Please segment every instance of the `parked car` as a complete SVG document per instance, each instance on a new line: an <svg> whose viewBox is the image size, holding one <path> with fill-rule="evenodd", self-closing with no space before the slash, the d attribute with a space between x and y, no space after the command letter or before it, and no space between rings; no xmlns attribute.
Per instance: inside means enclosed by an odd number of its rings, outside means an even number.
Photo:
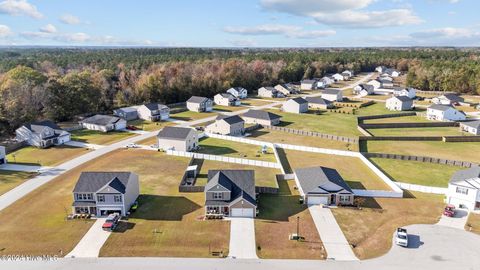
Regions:
<svg viewBox="0 0 480 270"><path fill-rule="evenodd" d="M395 243L400 246L404 247L408 247L408 237L407 230L403 228L397 228L395 239Z"/></svg>
<svg viewBox="0 0 480 270"><path fill-rule="evenodd" d="M117 213L113 213L115 214L110 214L107 218L103 225L102 224L102 229L104 230L108 230L112 231L116 228L118 224L120 219L120 215Z"/></svg>
<svg viewBox="0 0 480 270"><path fill-rule="evenodd" d="M455 214L455 206L448 204L450 205L447 205L444 209L443 215L449 217L453 217Z"/></svg>
<svg viewBox="0 0 480 270"><path fill-rule="evenodd" d="M126 145L126 148L138 148L139 146L137 144L133 143L130 143Z"/></svg>
<svg viewBox="0 0 480 270"><path fill-rule="evenodd" d="M198 131L203 131L206 129L202 126L198 126L194 128Z"/></svg>

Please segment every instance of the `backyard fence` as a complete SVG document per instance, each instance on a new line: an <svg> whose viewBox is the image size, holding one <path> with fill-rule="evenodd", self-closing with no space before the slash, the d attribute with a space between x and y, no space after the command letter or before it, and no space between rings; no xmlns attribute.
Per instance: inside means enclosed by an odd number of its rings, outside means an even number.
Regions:
<svg viewBox="0 0 480 270"><path fill-rule="evenodd" d="M360 136L359 139L361 141L443 141L444 137L440 136Z"/></svg>
<svg viewBox="0 0 480 270"><path fill-rule="evenodd" d="M443 139L444 142L480 142L480 136L444 136Z"/></svg>
<svg viewBox="0 0 480 270"><path fill-rule="evenodd" d="M458 127L460 123L456 122L417 122L415 123L384 123L366 124L362 123L358 125L365 129L376 129L397 128L417 128L438 127Z"/></svg>
<svg viewBox="0 0 480 270"><path fill-rule="evenodd" d="M421 156L401 155L396 154L380 153L363 153L364 156L368 158L377 158L392 159L408 161L415 161L429 163L449 165L454 166L458 166L468 168L478 166L478 164L466 161L453 160L437 158Z"/></svg>
<svg viewBox="0 0 480 270"><path fill-rule="evenodd" d="M363 123L363 121L368 120L376 119L393 118L407 116L415 116L416 114L416 112L408 112L404 113L387 114L377 115L361 116L357 117L358 124L359 123Z"/></svg>
<svg viewBox="0 0 480 270"><path fill-rule="evenodd" d="M223 135L205 132L205 136L209 137L214 138L225 140L233 141L242 143L251 144L255 145L272 147L273 149L273 144L269 142L260 141L256 140L248 139L242 137L238 137Z"/></svg>
<svg viewBox="0 0 480 270"><path fill-rule="evenodd" d="M403 196L403 191L393 191L373 190L368 190L352 189L353 193L357 196L367 197L382 198L402 198Z"/></svg>
<svg viewBox="0 0 480 270"><path fill-rule="evenodd" d="M448 190L447 188L434 187L418 185L414 184L405 183L399 182L395 182L397 186L398 186L403 189L412 191L416 191L425 193L440 194L446 194Z"/></svg>
<svg viewBox="0 0 480 270"><path fill-rule="evenodd" d="M279 131L293 134L305 136L318 137L324 139L340 141L350 143L356 143L359 141L355 138L345 137L341 136L326 134L324 134L316 132L300 130L283 127L273 126L263 126L265 129Z"/></svg>
<svg viewBox="0 0 480 270"><path fill-rule="evenodd" d="M8 154L17 150L20 148L27 146L27 145L26 141L19 142L13 141L8 141L10 142L0 144L0 146L4 146L6 154Z"/></svg>

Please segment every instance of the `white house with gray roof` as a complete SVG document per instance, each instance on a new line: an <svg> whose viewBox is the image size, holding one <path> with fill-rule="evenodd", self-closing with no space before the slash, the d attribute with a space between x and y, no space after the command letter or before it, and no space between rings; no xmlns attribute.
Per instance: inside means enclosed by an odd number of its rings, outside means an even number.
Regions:
<svg viewBox="0 0 480 270"><path fill-rule="evenodd" d="M326 89L322 91L321 97L324 99L332 102L341 101L343 100L343 94L341 90L335 89Z"/></svg>
<svg viewBox="0 0 480 270"><path fill-rule="evenodd" d="M230 116L226 115L218 115L214 123L208 125L205 129L205 131L211 133L224 135L239 136L244 134L245 132L244 124L244 120L237 115Z"/></svg>
<svg viewBox="0 0 480 270"><path fill-rule="evenodd" d="M460 129L463 131L468 132L474 135L480 135L480 120L477 120L475 121L461 122L460 125Z"/></svg>
<svg viewBox="0 0 480 270"><path fill-rule="evenodd" d="M308 102L304 99L300 97L296 97L298 98L289 99L288 101L284 102L282 106L282 110L285 112L292 113L304 113L308 111Z"/></svg>
<svg viewBox="0 0 480 270"><path fill-rule="evenodd" d="M130 121L138 119L138 114L137 110L139 106L131 106L129 107L125 107L117 109L114 110L113 113L115 116L125 119L126 121Z"/></svg>
<svg viewBox="0 0 480 270"><path fill-rule="evenodd" d="M297 93L297 92L294 88L287 84L277 84L274 88L276 89L285 96L289 96L289 95Z"/></svg>
<svg viewBox="0 0 480 270"><path fill-rule="evenodd" d="M406 96L393 96L386 100L386 108L393 111L402 111L411 110L413 107L413 100Z"/></svg>
<svg viewBox="0 0 480 270"><path fill-rule="evenodd" d="M82 172L73 190L73 201L72 208L73 214L91 214L97 216L106 216L112 213L118 213L123 216L125 216L137 199L139 195L139 184L138 175L132 172Z"/></svg>
<svg viewBox="0 0 480 270"><path fill-rule="evenodd" d="M101 115L98 114L91 117L85 119L79 122L82 126L82 127L86 129L98 131L105 132L120 130L124 130L127 124L126 120L115 116Z"/></svg>
<svg viewBox="0 0 480 270"><path fill-rule="evenodd" d="M237 106L241 105L241 103L240 99L229 93L220 93L214 96L214 103L221 106Z"/></svg>
<svg viewBox="0 0 480 270"><path fill-rule="evenodd" d="M448 186L446 202L453 205L458 208L465 208L470 211L475 210L480 210L480 167L476 166L468 169L457 171L451 178Z"/></svg>
<svg viewBox="0 0 480 270"><path fill-rule="evenodd" d="M154 122L157 121L167 120L170 116L170 108L165 105L157 103L147 103L149 104L145 104L138 107L138 117L141 119Z"/></svg>
<svg viewBox="0 0 480 270"><path fill-rule="evenodd" d="M0 146L0 166L1 164L5 164L7 163L6 154L6 148L4 146Z"/></svg>
<svg viewBox="0 0 480 270"><path fill-rule="evenodd" d="M308 97L309 96L305 97L305 99L308 103L308 107L309 109L318 110L326 110L334 107L334 104L330 101L324 99L320 97Z"/></svg>
<svg viewBox="0 0 480 270"><path fill-rule="evenodd" d="M205 187L205 217L210 218L237 217L247 217L254 218L257 212L257 208L255 184L255 172L252 170L208 170L208 181Z"/></svg>
<svg viewBox="0 0 480 270"><path fill-rule="evenodd" d="M266 86L267 87L262 87L258 89L258 96L260 97L273 98L277 98L284 97L284 95L276 89L274 87Z"/></svg>
<svg viewBox="0 0 480 270"><path fill-rule="evenodd" d="M427 108L426 118L429 120L444 121L461 121L466 120L466 116L463 112L458 110L451 106L447 105L442 105L434 104Z"/></svg>
<svg viewBox="0 0 480 270"><path fill-rule="evenodd" d="M198 147L198 142L199 140L197 132L195 129L187 127L170 127L168 126L161 129L157 135L158 143L158 148L164 150L188 151L192 151Z"/></svg>
<svg viewBox="0 0 480 270"><path fill-rule="evenodd" d="M358 95L359 94L363 96L374 94L374 90L375 90L374 86L369 84L359 84L353 88L353 93Z"/></svg>
<svg viewBox="0 0 480 270"><path fill-rule="evenodd" d="M393 95L396 96L406 96L411 99L414 99L416 96L416 89L409 87L395 87L393 90Z"/></svg>
<svg viewBox="0 0 480 270"><path fill-rule="evenodd" d="M256 124L264 126L274 126L279 124L281 120L281 116L271 112L260 110L253 110L251 109L241 116L245 123L250 124Z"/></svg>
<svg viewBox="0 0 480 270"><path fill-rule="evenodd" d="M303 198L305 203L309 205L317 205L321 204L326 205L351 205L354 201L354 193L338 172L335 169L318 166L314 167L296 169L294 173L295 177L295 181L300 194Z"/></svg>
<svg viewBox="0 0 480 270"><path fill-rule="evenodd" d="M52 121L48 120L43 121L30 123L22 126L16 130L16 140L20 142L24 142L29 145L41 148L49 147L55 145L61 145L65 143L70 141L71 137L70 133L60 128L57 124Z"/></svg>
<svg viewBox="0 0 480 270"><path fill-rule="evenodd" d="M345 80L345 78L342 74L338 73L334 74L331 76L335 81L341 81Z"/></svg>
<svg viewBox="0 0 480 270"><path fill-rule="evenodd" d="M213 102L210 98L196 96L192 96L191 98L187 100L186 105L188 110L196 112L208 112L212 111L213 107Z"/></svg>
<svg viewBox="0 0 480 270"><path fill-rule="evenodd" d="M233 87L229 89L226 92L231 94L239 99L244 99L248 97L248 93L247 89L246 89L242 87Z"/></svg>
<svg viewBox="0 0 480 270"><path fill-rule="evenodd" d="M451 93L449 93L436 97L432 98L432 102L435 104L444 105L457 105L464 102L464 98L459 96L459 95Z"/></svg>
<svg viewBox="0 0 480 270"><path fill-rule="evenodd" d="M311 79L306 79L301 81L300 88L302 90L312 90L316 89L316 86L317 80Z"/></svg>

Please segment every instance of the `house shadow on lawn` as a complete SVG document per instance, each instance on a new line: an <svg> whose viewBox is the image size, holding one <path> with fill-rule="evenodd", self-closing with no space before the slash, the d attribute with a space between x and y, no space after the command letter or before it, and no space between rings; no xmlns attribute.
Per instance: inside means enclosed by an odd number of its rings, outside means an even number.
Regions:
<svg viewBox="0 0 480 270"><path fill-rule="evenodd" d="M290 125L294 123L292 122L284 121L280 121L280 122L277 126L281 127L285 127Z"/></svg>
<svg viewBox="0 0 480 270"><path fill-rule="evenodd" d="M176 116L172 116L174 117L169 117L175 120L186 121L190 121L193 119L190 117L186 117Z"/></svg>
<svg viewBox="0 0 480 270"><path fill-rule="evenodd" d="M252 131L248 137L251 138L255 138L260 137L264 135L269 134L269 132L268 131L254 130L256 131Z"/></svg>
<svg viewBox="0 0 480 270"><path fill-rule="evenodd" d="M122 221L119 222L118 225L112 233L124 233L129 230L131 230L135 227L135 223L130 222L122 220Z"/></svg>
<svg viewBox="0 0 480 270"><path fill-rule="evenodd" d="M289 174L293 173L293 170L288 160L286 152L281 148L277 148L277 155L278 153L279 160L283 167L285 171L285 173Z"/></svg>
<svg viewBox="0 0 480 270"><path fill-rule="evenodd" d="M141 194L138 199L139 205L137 211L132 214L131 218L151 220L181 221L184 216L197 210L202 207L190 200L185 197L181 196L164 196L145 194Z"/></svg>
<svg viewBox="0 0 480 270"><path fill-rule="evenodd" d="M289 187L287 181L281 180L283 181L278 181L279 187L279 195L268 194L264 194L260 195L258 205L260 212L257 218L262 220L265 222L273 223L282 221L287 222L289 221L289 218L302 212L307 209L307 205L299 203L300 195L292 195L292 192Z"/></svg>

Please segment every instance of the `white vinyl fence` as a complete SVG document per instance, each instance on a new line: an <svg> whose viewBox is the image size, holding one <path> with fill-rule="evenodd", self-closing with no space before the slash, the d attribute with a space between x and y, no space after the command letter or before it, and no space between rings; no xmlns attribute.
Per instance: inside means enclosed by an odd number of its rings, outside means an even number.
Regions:
<svg viewBox="0 0 480 270"><path fill-rule="evenodd" d="M425 186L413 184L399 182L395 182L396 185L403 189L414 191L416 191L426 193L439 194L443 194L443 195L447 194L447 188L435 187Z"/></svg>
<svg viewBox="0 0 480 270"><path fill-rule="evenodd" d="M357 196L369 197L380 198L384 197L385 198L402 198L403 196L403 192L390 191L378 190L368 190L352 189L353 193Z"/></svg>
<svg viewBox="0 0 480 270"><path fill-rule="evenodd" d="M255 145L272 147L273 149L273 144L269 142L260 141L256 140L248 139L241 137L237 137L225 135L216 134L212 133L205 132L205 135L208 137L220 139L225 140L233 141L242 143Z"/></svg>

